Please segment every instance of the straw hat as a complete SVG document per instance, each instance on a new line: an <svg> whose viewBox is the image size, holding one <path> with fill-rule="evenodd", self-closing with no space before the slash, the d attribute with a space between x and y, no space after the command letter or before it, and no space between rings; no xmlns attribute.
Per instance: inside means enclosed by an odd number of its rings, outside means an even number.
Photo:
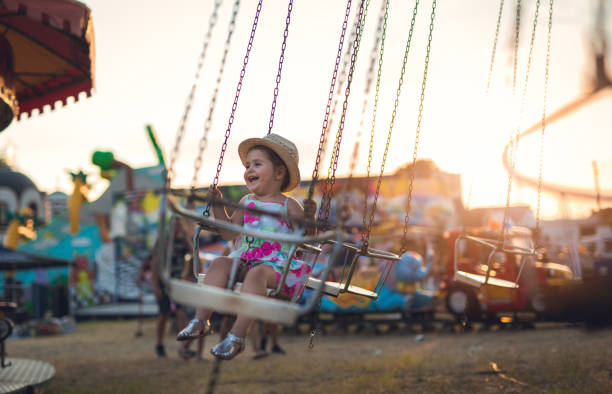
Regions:
<svg viewBox="0 0 612 394"><path fill-rule="evenodd" d="M300 174L298 165L299 161L299 156L298 151L294 143L279 135L272 133L262 138L253 138L242 141L238 148L240 158L243 164L245 163L248 152L255 146L264 146L270 149L276 153L286 165L289 177L288 186L281 191L285 192L293 189L300 184Z"/></svg>

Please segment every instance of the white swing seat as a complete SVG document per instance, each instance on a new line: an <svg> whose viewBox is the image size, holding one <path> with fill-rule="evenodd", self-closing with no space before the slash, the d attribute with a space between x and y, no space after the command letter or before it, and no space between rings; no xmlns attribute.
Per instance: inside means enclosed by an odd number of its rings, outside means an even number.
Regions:
<svg viewBox="0 0 612 394"><path fill-rule="evenodd" d="M169 273L170 249L161 254L166 260L166 269L159 269L162 274L162 279L167 285L169 295L171 299L182 304L210 309L226 313L240 315L271 322L288 325L294 325L299 316L311 311L322 292L322 285L316 288L314 293L303 306L295 303L251 294L240 294L233 290L200 284L171 278ZM258 230L245 231L244 227L202 216L194 212L185 209L171 199L167 200L175 215L179 215L198 223L253 236L292 244L294 252L301 244L304 249L313 252L321 251L317 248L303 245L327 241L332 238L336 238L336 242L340 243L342 239L341 233L330 231L312 236L305 236L290 234L274 233ZM335 258L342 249L337 245L330 255ZM170 236L175 231L171 219ZM329 265L323 272L326 277L329 273ZM162 211L161 217L165 219L165 211ZM194 252L194 263L198 254ZM282 279L278 287L282 286ZM274 288L273 292L279 290Z"/></svg>
<svg viewBox="0 0 612 394"><path fill-rule="evenodd" d="M456 271L453 278L454 281L465 284L475 287L480 287L484 285L491 285L500 287L509 288L515 289L519 287L517 283L510 281L502 279L491 277L487 279L485 275L474 274L462 271Z"/></svg>
<svg viewBox="0 0 612 394"><path fill-rule="evenodd" d="M292 326L303 312L302 307L297 304L269 298L263 296L240 294L234 291L213 286L201 285L191 282L167 278L170 298L178 303L198 307L202 307L230 314L242 315L261 320Z"/></svg>
<svg viewBox="0 0 612 394"><path fill-rule="evenodd" d="M367 297L373 299L377 299L381 289L384 284L386 277L386 273L381 273L381 277L374 291L350 284L355 267L356 260L360 257L368 257L381 259L385 260L389 263L393 263L401 259L397 254L381 250L370 248L364 253L361 247L351 243L344 242L340 245L345 249L349 249L356 253L349 269L346 280L342 282L338 282L324 281L323 289L323 293L330 296L336 297L341 293L347 293ZM310 276L305 284L307 288L312 289L316 288L322 280ZM327 243L334 245L336 241L331 240ZM390 269L390 266L387 273Z"/></svg>
<svg viewBox="0 0 612 394"><path fill-rule="evenodd" d="M507 280L485 275L466 272L458 269L459 243L461 240L465 240L474 242L491 249L491 252L487 261L487 266L490 266L493 256L497 253L505 253L526 256L533 256L535 252L534 250L503 242L500 248L500 241L463 234L457 237L455 241L454 262L454 267L455 271L452 279L457 282L478 288L487 285L513 289L519 288L519 279L526 261L521 262L521 267L515 281Z"/></svg>
<svg viewBox="0 0 612 394"><path fill-rule="evenodd" d="M325 281L323 289L323 293L330 296L337 297L339 294L344 292L345 284L337 282ZM363 296L374 299L378 298L378 294L372 291L356 286L349 285L349 286L346 292L352 294ZM317 287L322 280L316 278L310 277L306 283L306 288L313 289Z"/></svg>

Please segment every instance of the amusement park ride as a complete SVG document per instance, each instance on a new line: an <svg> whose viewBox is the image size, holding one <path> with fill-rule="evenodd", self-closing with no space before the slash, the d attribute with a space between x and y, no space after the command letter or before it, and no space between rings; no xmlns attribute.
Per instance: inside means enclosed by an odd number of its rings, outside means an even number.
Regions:
<svg viewBox="0 0 612 394"><path fill-rule="evenodd" d="M332 149L327 180L321 184L322 196L316 220L313 193L319 178L319 165L339 97L332 103L351 5L348 0L321 133L315 167L305 203L307 213L293 235L264 234L224 223L209 216L210 205L220 204L229 208L250 210L234 203L201 196L196 186L201 154L206 147L215 100L213 95L204 134L200 143L200 156L196 161L194 180L190 191L181 193L171 187L174 163L177 158L185 122L190 106L190 98L178 131L172 158L167 173L166 200L173 217L181 217L195 222L198 226L194 236L196 246L201 231L229 230L253 237L263 237L294 245L286 265L295 253L309 257L315 262L326 245L331 246L331 252L325 255L327 261L345 261L343 277L337 282L328 281L330 263L318 278L310 277L303 283L303 287L312 289L311 298L301 306L296 304L297 296L291 300L269 299L236 292L235 273L240 262L235 258L231 279L227 290L178 281L166 275L164 279L169 286L172 297L185 303L232 313L242 313L272 321L289 324L313 308L316 300L323 294L336 297L344 293L376 298L392 264L407 250L407 233L411 231L410 216L414 170L410 176L410 188L406 198L405 223L401 245L395 253L369 248L370 234L399 100L418 4L414 8L384 153L375 194L370 206L366 203L360 243L348 243L345 232L348 204L342 201L342 194L334 199L336 174L352 79L370 2L362 0L354 24L353 42L344 63L348 68L348 77L343 97L337 130ZM604 68L605 41L602 37L601 51L597 55L597 82L592 92L549 115L546 110L552 27L553 1L549 2L548 12L545 81L541 122L521 133L520 119L523 113L534 49L537 22L541 4L538 0L535 9L516 131L504 151L503 160L508 172L507 197L503 220L497 232L467 228L452 234L449 242L450 258L443 284L447 294L447 304L452 313L478 315L476 311L487 302L475 302L479 289L485 289L485 294L502 293L507 295L505 303L489 304L489 311L526 309L542 311L542 288L557 286L572 279L575 275L565 266L542 260L540 204L542 191L560 191L542 180L542 161L540 157L539 178L534 181L515 171L517 143L523 137L538 130L544 135L547 123L557 121L570 112L586 104L611 85ZM535 230L510 226L508 214L513 179L537 186L538 195ZM389 4L384 1L373 55L379 47L379 57L367 172L370 177L376 115ZM374 289L363 289L350 283L357 265L362 258L383 261L388 263ZM224 157L261 9L261 0L258 5L215 176L211 189L217 187ZM413 166L416 161L436 4L434 0L431 17L413 154ZM279 62L268 131L272 130L292 6L290 1ZM180 205L173 194L188 196L188 200L200 200L209 204L203 215ZM520 2L517 4L514 58L514 72L516 76L520 12ZM503 6L501 0L490 68L492 73ZM335 203L337 222L330 226L329 218L332 199ZM165 206L163 204L159 228L162 233L166 231ZM343 192L349 188L356 159L355 152L350 162L351 174ZM267 292L273 296L278 293L284 281L284 276L277 287ZM203 275L198 272L199 261L195 258L194 275L201 280ZM162 248L159 261L170 254ZM219 72L218 83L223 72L224 56ZM580 195L574 190L563 190L568 194ZM344 70L340 75L340 87L343 81ZM169 230L173 231L173 218ZM314 229L320 232L312 236Z"/></svg>
<svg viewBox="0 0 612 394"><path fill-rule="evenodd" d="M581 274L580 262L575 265L574 272L566 266L547 261L545 251L540 244L540 196L543 191L560 195L564 200L566 196L592 200L594 193L586 190L544 182L542 178L542 158L540 157L539 177L535 179L515 171L516 144L524 137L541 130L540 155L543 150L544 135L547 125L560 120L581 108L590 104L605 93L609 94L612 83L606 72L605 63L607 49L604 25L605 21L604 1L600 0L598 9L596 34L594 38L595 58L595 76L590 91L550 114L546 114L546 90L544 94L544 109L540 121L519 134L519 128L504 149L502 160L508 174L508 197L502 228L498 231L482 228L468 229L450 234L448 247L452 252L441 288L446 294L446 306L451 313L471 319L480 319L484 313L488 315L503 312L533 311L538 314L551 313L546 295L575 283ZM535 232L514 226L506 230L506 224L512 178L537 189L538 195ZM597 206L601 209L601 201L612 200L612 196L600 194L597 176L597 168L594 161ZM603 242L594 235L595 239L591 241L599 251L598 255L605 256ZM548 81L549 52L547 54L545 87ZM550 22L549 18L548 52L550 50ZM529 75L530 52L526 80ZM500 7L500 17L504 2ZM531 48L533 44L534 25ZM601 271L607 274L608 269Z"/></svg>
<svg viewBox="0 0 612 394"><path fill-rule="evenodd" d="M167 271L160 267L172 298L183 303L234 314L241 314L277 323L294 324L299 317L311 311L323 294L335 296L345 293L377 298L391 266L408 248L409 217L414 176L412 171L406 202L404 229L401 245L396 253L370 248L369 242L387 155L389 149L417 13L419 2L415 4L401 67L401 71L384 153L373 202L366 207L359 244L345 240L345 222L348 217L348 205L342 195L335 198L336 224L329 224L333 196L339 187L335 184L342 137L353 75L367 18L370 1L360 0L355 22L355 34L352 38L347 83L343 94L341 111L331 156L327 179L322 185L323 190L316 222L316 204L313 199L315 187L319 177L319 166L331 124L333 98L352 1L347 0L345 13L320 136L316 162L306 200L304 218L281 217L286 221L297 223L292 234L275 234L234 225L209 216L210 205L219 204L234 209L242 209L258 215L272 214L240 206L232 202L199 196L194 186L188 193L188 199L205 201L209 204L203 215L181 206L173 195L178 193L171 188L173 166L182 136L183 124L179 129L173 154L167 173L166 201L172 213L169 230L171 240L176 216L196 222L198 226L194 235L194 245L198 244L199 234L202 230L215 231L223 230L254 237L293 245L285 263L285 274L296 252L307 258L312 267L325 247L330 250L324 255L327 262L318 278L310 277L302 283L302 289L313 289L304 301L300 292L290 300L274 297L285 284L286 274L281 277L277 286L269 292L274 299L238 292L235 278L241 259L234 258L230 280L226 289L177 280L170 277ZM262 5L260 0L257 8L246 53L215 176L211 189L216 188L242 85ZM352 277L361 258L387 262L374 289L365 289L351 284ZM413 156L413 168L416 161L435 15L436 0L432 6L422 82ZM389 2L383 1L376 45L380 44L374 111L377 107ZM289 1L288 10L269 123L268 134L272 131L275 110L293 2ZM343 277L334 282L327 280L334 261L344 261ZM167 261L172 245L160 248L158 262ZM159 222L162 235L166 231L165 204L163 204ZM371 127L369 164L372 160L372 148L374 144L375 115ZM205 133L199 147L206 147ZM376 59L376 48L373 49L373 64ZM355 154L350 165L353 169L356 159ZM199 265L197 257L193 263Z"/></svg>

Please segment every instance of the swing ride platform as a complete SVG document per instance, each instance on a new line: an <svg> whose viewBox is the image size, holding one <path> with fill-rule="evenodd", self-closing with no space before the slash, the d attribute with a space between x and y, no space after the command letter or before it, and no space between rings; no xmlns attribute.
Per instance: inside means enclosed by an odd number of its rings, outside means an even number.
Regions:
<svg viewBox="0 0 612 394"><path fill-rule="evenodd" d="M14 358L6 358L4 367L0 369L0 393L7 393L40 392L42 387L52 380L56 372L55 367L49 363L37 360Z"/></svg>

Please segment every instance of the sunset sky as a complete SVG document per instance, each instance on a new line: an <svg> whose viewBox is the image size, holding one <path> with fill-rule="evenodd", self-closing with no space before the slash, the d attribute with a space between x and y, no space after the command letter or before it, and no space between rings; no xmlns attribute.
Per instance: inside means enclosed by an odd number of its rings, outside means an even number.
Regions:
<svg viewBox="0 0 612 394"><path fill-rule="evenodd" d="M106 184L90 161L93 150L112 150L117 158L137 167L155 164L156 158L145 133L145 124L152 124L168 158L192 82L214 1L93 0L85 2L92 9L96 43L95 94L64 107L15 122L0 134L0 148L11 152L14 167L31 177L42 191L71 190L71 182L66 170L84 169L95 184L92 197L102 192ZM505 145L517 127L524 129L540 120L543 105L548 1L542 0L524 113L521 118L511 91L514 1L506 0L490 93L484 96L499 3L495 0L439 1L437 5L418 157L433 159L442 170L462 174L465 200L471 188L470 206L505 204L507 176L500 159ZM293 10L273 131L293 140L300 149L300 168L304 178L311 177L346 1L295 0ZM593 189L592 159L599 164L601 188L612 194L612 132L612 92L567 119L549 126L544 147L544 180L587 189ZM265 0L246 74L220 183L242 182L242 168L235 148L245 138L266 135L287 8L285 0ZM554 7L551 60L547 108L552 111L586 91L594 68L591 46L596 1L555 0ZM432 1L421 0L386 170L387 174L411 160ZM194 160L218 69L233 1L223 0L176 167L178 175L174 186L188 186L193 176ZM243 0L219 95L208 147L198 179L203 187L211 183L232 104L257 2ZM391 0L376 127L374 169L380 166L414 1ZM365 81L381 0L371 1L351 92L339 166L340 174L346 174L361 117ZM523 87L536 0L523 0L518 76L519 97ZM539 138L537 134L520 141L517 163L519 172L538 177ZM358 173L364 173L373 102L371 98L364 122ZM536 194L531 188L513 185L512 203L536 204ZM594 197L591 201L569 201L569 214L577 218L596 208ZM557 196L543 197L543 217L550 218L562 216ZM607 20L612 19L612 2L608 1ZM608 26L607 39L612 43L612 26ZM354 0L351 22L359 1Z"/></svg>

